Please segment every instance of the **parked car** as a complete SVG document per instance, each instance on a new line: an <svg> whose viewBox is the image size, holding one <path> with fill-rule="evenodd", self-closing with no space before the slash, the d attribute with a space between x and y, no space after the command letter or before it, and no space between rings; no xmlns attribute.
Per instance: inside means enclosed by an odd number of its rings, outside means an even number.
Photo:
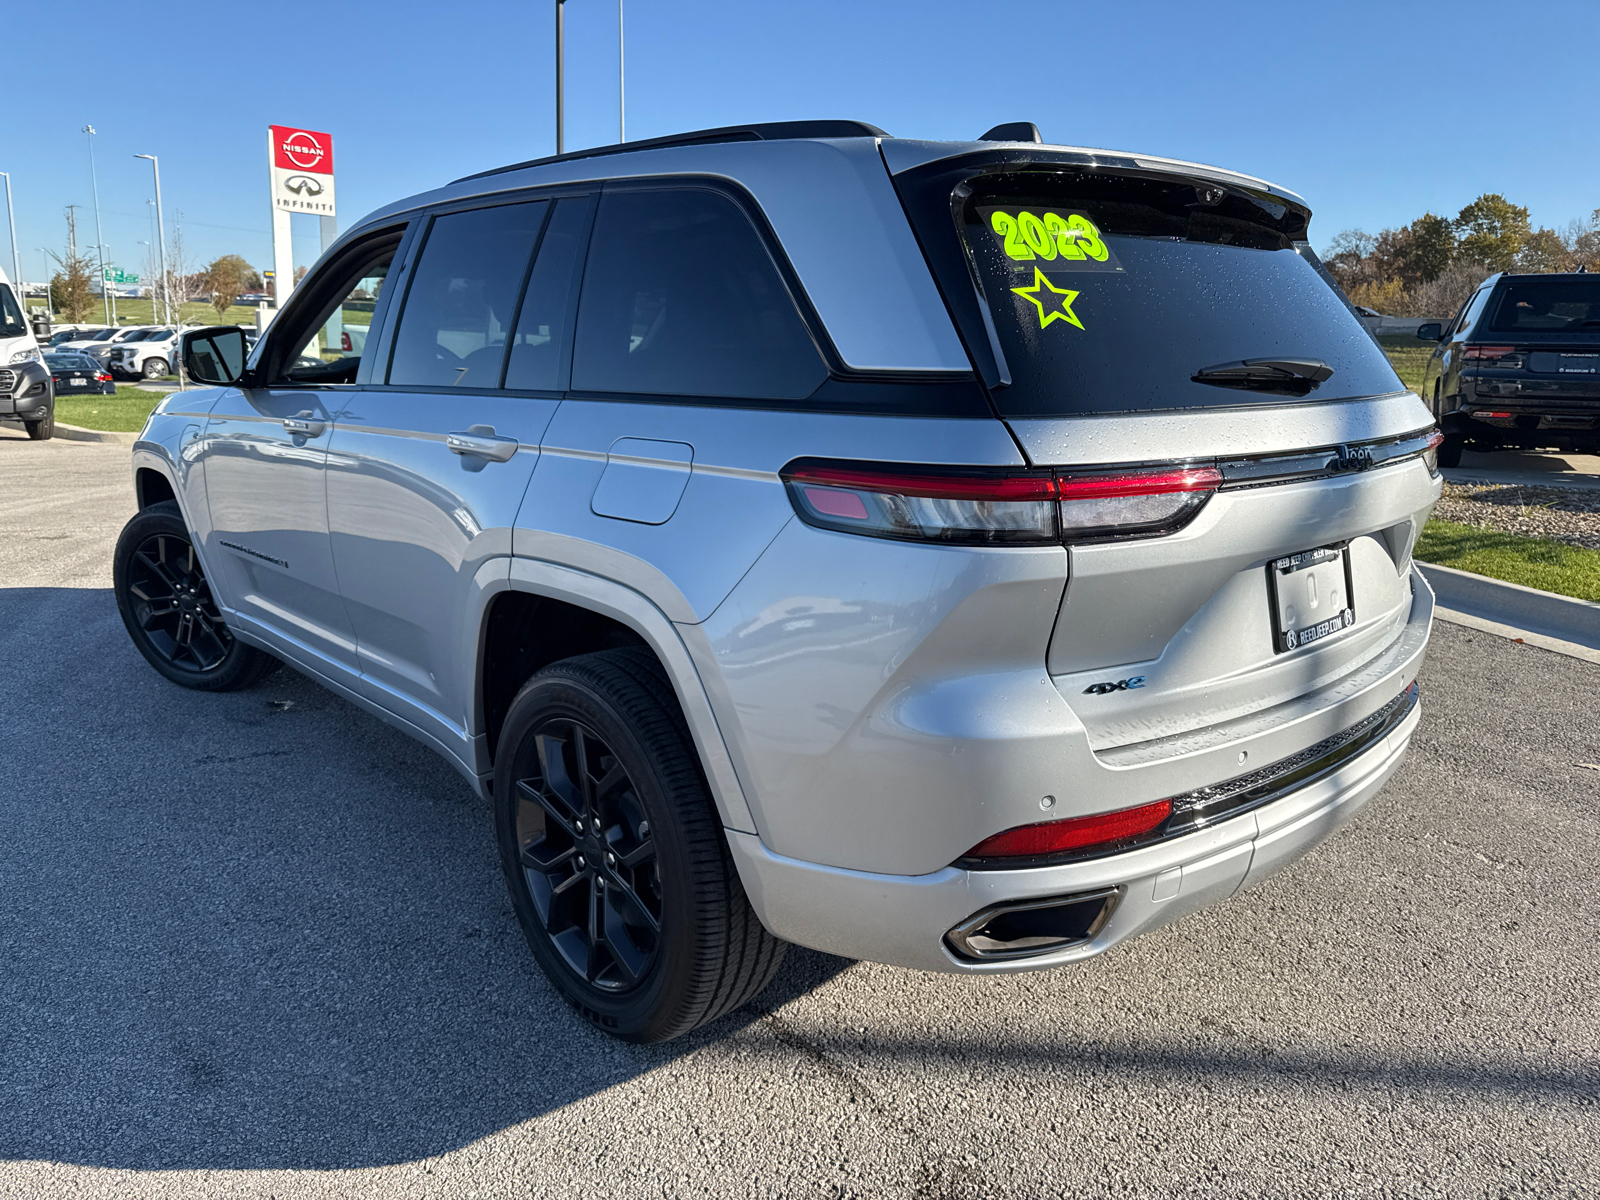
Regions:
<svg viewBox="0 0 1600 1200"><path fill-rule="evenodd" d="M41 440L52 438L54 430L54 393L49 372L43 361L40 348L6 274L0 270L0 420L21 421L30 439Z"/></svg>
<svg viewBox="0 0 1600 1200"><path fill-rule="evenodd" d="M47 352L43 355L43 360L51 375L56 395L71 394L93 394L114 395L116 390L113 376L92 356L76 352Z"/></svg>
<svg viewBox="0 0 1600 1200"><path fill-rule="evenodd" d="M1371 798L1400 762L1419 717L1414 679L1429 637L1434 599L1411 563L1411 544L1441 492L1433 418L1301 252L1310 211L1296 194L1217 167L1040 144L1029 125L991 131L979 144L899 141L858 122L805 122L702 132L504 167L377 210L327 251L250 353L237 326L187 333L183 358L202 389L158 404L132 454L139 508L115 550L115 595L134 645L166 679L204 691L245 687L285 660L442 753L492 806L511 901L537 961L580 1015L608 1033L641 1042L674 1036L744 1003L771 979L787 942L907 967L969 975L1067 965L1252 885L1304 852ZM357 290L377 295L367 353L322 363L311 352L330 314Z"/></svg>
<svg viewBox="0 0 1600 1200"><path fill-rule="evenodd" d="M156 379L171 374L177 361L180 330L169 327L154 327L112 346L107 365L112 374L126 378Z"/></svg>
<svg viewBox="0 0 1600 1200"><path fill-rule="evenodd" d="M58 325L53 328L48 344L53 348L74 341L93 340L100 336L109 337L115 330L95 326L73 325Z"/></svg>
<svg viewBox="0 0 1600 1200"><path fill-rule="evenodd" d="M1496 274L1483 282L1448 325L1432 323L1418 327L1417 338L1438 343L1425 369L1424 391L1445 435L1439 461L1446 467L1458 466L1464 448L1480 452L1508 448L1549 448L1578 453L1600 453L1600 274L1578 273Z"/></svg>
<svg viewBox="0 0 1600 1200"><path fill-rule="evenodd" d="M341 348L344 353L359 355L363 353L368 332L370 327L362 325L343 324L341 335Z"/></svg>
<svg viewBox="0 0 1600 1200"><path fill-rule="evenodd" d="M91 336L67 340L57 345L56 349L82 352L95 358L104 369L108 369L113 349L132 339L141 338L147 334L152 327L144 326L129 326L95 330Z"/></svg>

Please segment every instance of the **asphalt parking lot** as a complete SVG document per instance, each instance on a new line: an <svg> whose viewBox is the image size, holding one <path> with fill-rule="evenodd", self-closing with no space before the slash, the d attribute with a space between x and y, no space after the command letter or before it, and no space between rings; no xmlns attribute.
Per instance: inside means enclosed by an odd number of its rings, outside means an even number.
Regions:
<svg viewBox="0 0 1600 1200"><path fill-rule="evenodd" d="M979 980L916 974L794 950L776 984L751 1008L666 1047L624 1047L586 1029L559 1003L528 955L505 898L486 807L440 759L289 670L243 693L209 697L167 685L132 650L110 597L109 547L133 506L125 446L28 440L0 426L0 1087L0 1197L864 1196L1591 1196L1600 1186L1600 743L1600 667L1442 623L1422 678L1424 718L1406 766L1348 828L1270 882L1074 970Z"/></svg>

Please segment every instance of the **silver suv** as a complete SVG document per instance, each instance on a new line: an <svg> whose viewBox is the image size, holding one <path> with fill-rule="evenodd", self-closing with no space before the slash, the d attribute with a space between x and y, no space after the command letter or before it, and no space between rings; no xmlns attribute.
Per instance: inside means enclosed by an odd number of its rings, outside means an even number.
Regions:
<svg viewBox="0 0 1600 1200"><path fill-rule="evenodd" d="M248 357L237 328L187 334L185 365L210 390L174 394L157 407L132 456L140 509L116 549L116 595L132 639L158 672L188 688L238 689L284 661L439 751L492 803L505 874L531 949L561 995L598 1028L638 1041L668 1039L745 1003L772 977L787 942L916 969L973 974L1063 966L1230 895L1303 853L1369 799L1397 767L1418 720L1415 682L1434 606L1410 553L1439 492L1434 421L1316 269L1302 200L1260 180L1189 162L1040 145L1030 125L951 145L898 139L851 121L716 130L541 160L477 175L376 211L329 249ZM340 353L346 320L370 327L359 357Z"/></svg>

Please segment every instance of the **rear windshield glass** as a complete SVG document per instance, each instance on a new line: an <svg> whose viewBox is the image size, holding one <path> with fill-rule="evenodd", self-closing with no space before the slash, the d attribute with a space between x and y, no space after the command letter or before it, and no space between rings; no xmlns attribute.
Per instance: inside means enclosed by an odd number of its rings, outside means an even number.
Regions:
<svg viewBox="0 0 1600 1200"><path fill-rule="evenodd" d="M1497 332L1562 333L1582 334L1586 340L1600 340L1600 275L1592 279L1546 280L1542 279L1510 280L1502 283L1499 296L1493 304L1489 328Z"/></svg>
<svg viewBox="0 0 1600 1200"><path fill-rule="evenodd" d="M1295 249L1294 238L1303 235L1303 216L1259 198L1181 183L1062 172L1021 172L978 179L957 213L1014 383L994 393L1005 416L1040 416L1312 402L1397 392L1403 388L1380 349L1329 285ZM1228 387L1194 381L1193 375L1246 360L1289 360L1326 366L1332 372L1313 389L1241 387L1237 369ZM1295 369L1321 375L1317 366Z"/></svg>

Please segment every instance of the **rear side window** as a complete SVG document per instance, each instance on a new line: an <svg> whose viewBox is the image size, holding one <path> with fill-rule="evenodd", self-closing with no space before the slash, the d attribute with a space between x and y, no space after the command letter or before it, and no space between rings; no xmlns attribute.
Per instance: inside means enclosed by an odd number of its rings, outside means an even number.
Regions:
<svg viewBox="0 0 1600 1200"><path fill-rule="evenodd" d="M520 290L549 204L545 200L457 212L434 219L409 286L396 332L388 382L397 386L498 388Z"/></svg>
<svg viewBox="0 0 1600 1200"><path fill-rule="evenodd" d="M1600 340L1600 275L1592 279L1566 280L1522 279L1503 281L1492 309L1488 328L1496 332L1514 332L1576 334L1587 340Z"/></svg>
<svg viewBox="0 0 1600 1200"><path fill-rule="evenodd" d="M590 243L580 300L573 356L572 387L579 391L765 400L797 400L809 396L827 378L827 369L776 267L751 221L729 197L706 188L682 188L607 193L602 197Z"/></svg>
<svg viewBox="0 0 1600 1200"><path fill-rule="evenodd" d="M970 182L954 211L966 254L987 304L1013 384L993 392L1002 415L1028 417L1315 402L1400 391L1402 386L1381 351L1337 295L1293 246L1304 234L1304 214L1259 196L1181 181L1122 177L1096 172L1038 170L980 176ZM1333 374L1304 395L1197 383L1192 377L1207 369L1252 360L1320 360Z"/></svg>

